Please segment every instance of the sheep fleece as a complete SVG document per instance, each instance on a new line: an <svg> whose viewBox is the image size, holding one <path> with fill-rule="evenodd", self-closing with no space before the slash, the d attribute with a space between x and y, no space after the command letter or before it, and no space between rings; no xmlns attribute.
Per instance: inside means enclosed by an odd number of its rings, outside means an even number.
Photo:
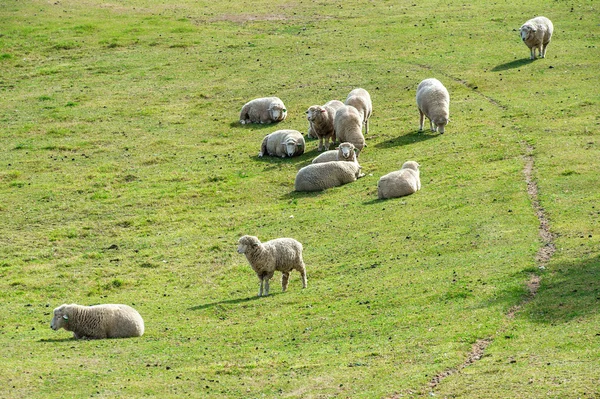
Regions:
<svg viewBox="0 0 600 399"><path fill-rule="evenodd" d="M300 169L295 179L295 191L319 191L353 182L357 180L360 175L360 165L356 162L336 161L329 162L310 164Z"/></svg>
<svg viewBox="0 0 600 399"><path fill-rule="evenodd" d="M91 306L83 306L75 304L64 304L54 310L54 315L51 325L52 329L57 330L63 328L68 331L71 331L76 339L83 338L93 339L137 337L142 336L144 332L144 322L141 316L136 310L129 306L121 304L106 304ZM67 321L63 316L64 316L68 317Z"/></svg>

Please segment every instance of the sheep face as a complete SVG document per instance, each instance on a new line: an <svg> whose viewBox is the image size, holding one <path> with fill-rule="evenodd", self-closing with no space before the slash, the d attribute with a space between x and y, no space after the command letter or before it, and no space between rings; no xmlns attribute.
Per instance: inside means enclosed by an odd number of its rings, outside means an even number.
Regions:
<svg viewBox="0 0 600 399"><path fill-rule="evenodd" d="M339 154L341 154L342 158L345 160L353 159L355 157L355 153L356 149L353 144L349 143L342 143L338 148Z"/></svg>
<svg viewBox="0 0 600 399"><path fill-rule="evenodd" d="M311 122L315 121L318 117L320 115L326 112L326 109L320 106L311 106L306 112L307 116L307 120Z"/></svg>
<svg viewBox="0 0 600 399"><path fill-rule="evenodd" d="M54 310L54 314L53 318L51 322L51 328L55 331L65 327L68 322L69 319L67 314L66 313L66 305L62 305Z"/></svg>
<svg viewBox="0 0 600 399"><path fill-rule="evenodd" d="M437 128L437 131L441 134L443 134L445 129L445 127L448 123L448 119L446 118L438 118L440 119L436 119L433 121Z"/></svg>
<svg viewBox="0 0 600 399"><path fill-rule="evenodd" d="M240 254L245 254L260 245L260 242L257 237L245 235L239 239L238 244L237 252Z"/></svg>
<svg viewBox="0 0 600 399"><path fill-rule="evenodd" d="M525 41L529 38L531 34L536 32L536 29L532 26L528 24L524 24L526 25L521 26L520 31L520 35L523 41Z"/></svg>
<svg viewBox="0 0 600 399"><path fill-rule="evenodd" d="M288 157L292 157L297 152L298 148L302 146L300 143L298 143L295 139L289 138L281 145L283 146Z"/></svg>
<svg viewBox="0 0 600 399"><path fill-rule="evenodd" d="M272 120L275 121L279 121L285 119L285 116L287 111L285 108L278 104L274 104L269 107L269 112Z"/></svg>

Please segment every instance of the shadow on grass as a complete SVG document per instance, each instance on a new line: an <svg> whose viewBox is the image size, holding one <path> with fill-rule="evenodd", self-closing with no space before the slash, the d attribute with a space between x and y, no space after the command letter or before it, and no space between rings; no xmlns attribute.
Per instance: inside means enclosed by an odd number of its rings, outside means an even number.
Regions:
<svg viewBox="0 0 600 399"><path fill-rule="evenodd" d="M524 58L522 59L516 60L502 64L496 66L490 71L502 71L515 68L521 67L521 66L529 64L535 61L528 58Z"/></svg>
<svg viewBox="0 0 600 399"><path fill-rule="evenodd" d="M441 134L434 133L432 131L430 135L429 130L421 132L417 130L405 135L401 136L379 143L374 146L377 148L389 148L408 145L424 141L438 137Z"/></svg>
<svg viewBox="0 0 600 399"><path fill-rule="evenodd" d="M229 304L236 304L249 302L257 300L264 298L264 297L253 296L253 297L242 298L225 300L194 306L187 309L190 310L201 310L209 308L220 305ZM273 296L278 295L278 293L269 293L269 297Z"/></svg>
<svg viewBox="0 0 600 399"><path fill-rule="evenodd" d="M248 129L252 130L256 130L273 129L273 131L284 129L286 129L282 127L278 127L278 126L280 122L267 124L254 123L246 124L242 124L238 120L230 122L229 126L232 128L239 128L248 130Z"/></svg>
<svg viewBox="0 0 600 399"><path fill-rule="evenodd" d="M71 336L66 338L48 339L41 339L37 342L48 343L56 343L60 342L77 341L73 336Z"/></svg>

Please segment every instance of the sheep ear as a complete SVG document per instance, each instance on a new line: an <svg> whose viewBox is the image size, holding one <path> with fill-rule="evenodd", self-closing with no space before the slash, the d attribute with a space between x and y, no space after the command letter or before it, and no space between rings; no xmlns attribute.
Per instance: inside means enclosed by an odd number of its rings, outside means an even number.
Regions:
<svg viewBox="0 0 600 399"><path fill-rule="evenodd" d="M320 111L321 113L325 113L326 111L326 109L321 109Z"/></svg>
<svg viewBox="0 0 600 399"><path fill-rule="evenodd" d="M63 315L62 317L63 319L68 321L68 316L67 315Z"/></svg>

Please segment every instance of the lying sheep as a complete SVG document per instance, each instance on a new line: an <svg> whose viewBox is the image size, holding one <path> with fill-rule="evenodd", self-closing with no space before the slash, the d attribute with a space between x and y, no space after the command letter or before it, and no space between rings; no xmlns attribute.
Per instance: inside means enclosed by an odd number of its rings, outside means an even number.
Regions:
<svg viewBox="0 0 600 399"><path fill-rule="evenodd" d="M334 142L335 140L334 128L333 124L336 111L344 104L337 100L333 100L322 106L316 105L311 106L306 112L309 123L309 127L307 136L319 139L318 151L329 150L329 138ZM323 140L325 141L323 146Z"/></svg>
<svg viewBox="0 0 600 399"><path fill-rule="evenodd" d="M353 182L365 175L361 173L361 168L358 162L334 161L329 162L310 164L300 169L297 174L295 180L295 191L304 192L320 191Z"/></svg>
<svg viewBox="0 0 600 399"><path fill-rule="evenodd" d="M519 31L523 41L530 50L530 59L535 59L535 50L537 49L540 58L545 58L546 50L549 43L550 43L553 32L553 24L548 18L541 16L529 20L524 24L521 27Z"/></svg>
<svg viewBox="0 0 600 399"><path fill-rule="evenodd" d="M290 157L302 155L304 153L305 143L303 136L299 131L293 130L279 130L265 136L261 145L261 149L258 155L260 157L267 155L281 157L283 158L287 156Z"/></svg>
<svg viewBox="0 0 600 399"><path fill-rule="evenodd" d="M302 280L303 288L307 288L307 281L305 265L303 261L302 254L303 248L301 243L291 238L280 238L261 243L258 238L254 236L245 235L239 239L237 251L245 256L258 277L260 282L260 286L258 296L267 296L269 293L269 281L273 276L275 271L282 271L282 291L285 292L288 286L290 271L295 270L300 272Z"/></svg>
<svg viewBox="0 0 600 399"><path fill-rule="evenodd" d="M107 304L91 306L83 306L75 304L64 304L54 310L54 316L51 322L51 329L56 330L63 328L67 331L72 331L75 339L93 339L139 337L143 335L144 331L144 321L140 315L136 310L129 306L121 304Z"/></svg>
<svg viewBox="0 0 600 399"><path fill-rule="evenodd" d="M268 124L275 122L283 121L287 115L287 111L282 100L277 97L266 97L264 98L257 98L246 103L242 108L240 114L240 123L243 124L253 123Z"/></svg>
<svg viewBox="0 0 600 399"><path fill-rule="evenodd" d="M336 141L343 142L350 142L355 146L357 158L359 156L360 152L366 145L364 137L362 133L362 117L358 110L352 106L347 106L345 105L336 112L334 122L334 128L336 139Z"/></svg>
<svg viewBox="0 0 600 399"><path fill-rule="evenodd" d="M369 119L372 113L372 103L371 98L368 92L364 89L360 88L356 88L350 92L345 102L345 105L350 105L354 107L358 110L362 117L365 128L365 135L368 134L368 125Z"/></svg>
<svg viewBox="0 0 600 399"><path fill-rule="evenodd" d="M349 161L353 162L356 161L356 157L355 148L352 143L345 142L340 144L336 149L324 152L315 158L312 162L313 164L334 161Z"/></svg>
<svg viewBox="0 0 600 399"><path fill-rule="evenodd" d="M378 198L381 199L392 198L406 196L414 193L421 188L419 168L420 165L414 161L408 161L404 163L399 171L395 171L382 176L378 182Z"/></svg>
<svg viewBox="0 0 600 399"><path fill-rule="evenodd" d="M448 91L438 79L431 78L421 81L417 88L416 100L420 115L419 131L423 131L424 119L425 115L430 121L430 128L433 132L437 131L443 135L445 127L449 120L449 108L450 100Z"/></svg>

